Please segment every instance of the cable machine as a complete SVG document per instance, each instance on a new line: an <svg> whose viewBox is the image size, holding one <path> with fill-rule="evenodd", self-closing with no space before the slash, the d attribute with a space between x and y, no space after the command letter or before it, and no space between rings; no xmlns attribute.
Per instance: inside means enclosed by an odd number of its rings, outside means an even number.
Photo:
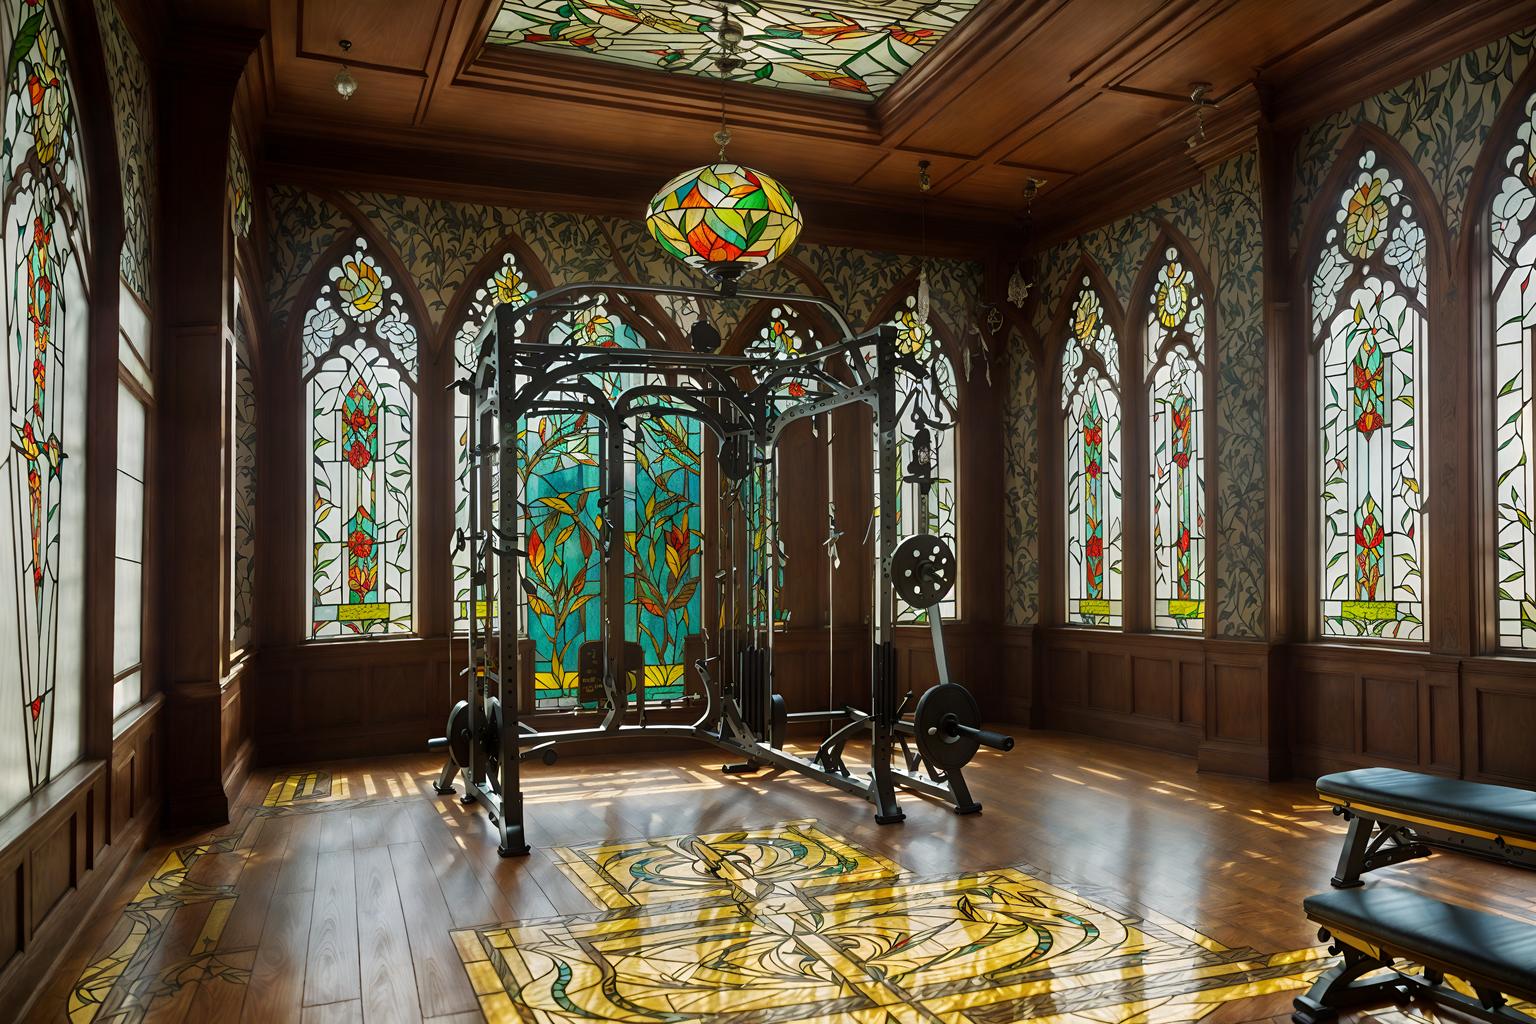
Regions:
<svg viewBox="0 0 1536 1024"><path fill-rule="evenodd" d="M981 745L1011 750L1012 738L981 728L978 706L965 687L950 681L938 605L955 585L956 559L946 540L922 532L897 543L897 515L879 516L875 537L877 581L868 710L853 707L789 713L773 685L772 654L779 571L776 446L790 424L862 402L872 408L880 495L897 494L898 372L925 379L929 369L913 356L899 354L890 325L854 334L835 305L815 297L740 289L736 297L818 308L839 331L841 340L796 357L727 356L709 351L579 346L549 340L562 323L611 296L666 296L718 302L721 296L710 290L618 283L559 286L521 305L499 305L479 333L474 371L457 385L468 397L468 525L455 539L472 553L465 695L450 712L446 734L428 745L449 753L435 789L447 795L462 776L465 803L482 804L498 829L502 856L527 853L519 762L535 755L552 764L560 745L641 735L696 740L739 757L727 773L770 766L795 771L871 801L879 824L902 821L895 791L905 789L946 801L959 813L979 812L962 772ZM716 589L723 625L694 664L703 691L667 702L667 709L703 704L695 721L656 721L648 714L643 653L625 634L623 520L633 495L625 494L625 441L647 416L696 420L718 443L717 464L728 510ZM519 493L518 424L540 416L572 413L588 417L598 436L601 527L594 550L602 564L601 636L586 639L578 653L578 705L603 715L597 724L558 728L571 712L519 708L520 651L517 588L535 594L524 574L526 504ZM911 692L899 699L894 631L896 599L928 612L940 681L913 706ZM841 720L810 758L783 748L788 721ZM924 492L931 479L933 421L925 421L909 471ZM847 743L866 734L870 743L868 769L857 773L843 757ZM789 380L803 393L789 399Z"/></svg>

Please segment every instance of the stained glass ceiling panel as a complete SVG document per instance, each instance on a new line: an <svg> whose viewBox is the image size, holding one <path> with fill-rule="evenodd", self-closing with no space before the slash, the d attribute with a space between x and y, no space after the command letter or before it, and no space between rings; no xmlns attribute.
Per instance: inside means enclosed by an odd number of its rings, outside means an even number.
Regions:
<svg viewBox="0 0 1536 1024"><path fill-rule="evenodd" d="M745 64L731 79L816 93L870 99L877 97L943 39L981 0L893 0L859 3L836 0L823 4L784 0L738 1L730 4L730 17L742 26L745 35L738 55ZM503 0L486 40L491 45L563 50L629 65L717 79L713 59L720 53L716 38L722 5L688 0L610 0L604 4L577 0Z"/></svg>

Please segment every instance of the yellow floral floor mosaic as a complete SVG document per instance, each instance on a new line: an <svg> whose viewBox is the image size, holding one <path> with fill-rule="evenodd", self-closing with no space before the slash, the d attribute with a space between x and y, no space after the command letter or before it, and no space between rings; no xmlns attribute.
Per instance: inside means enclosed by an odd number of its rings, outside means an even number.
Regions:
<svg viewBox="0 0 1536 1024"><path fill-rule="evenodd" d="M349 800L344 780L334 793L329 772L310 771L277 776L260 806L245 813L237 823L204 840L171 850L129 903L107 943L109 951L85 967L69 995L66 1011L71 1024L142 1021L157 1002L172 1000L185 988L197 985L248 985L255 950L216 950L238 896L235 885L204 885L187 879L192 865L204 856L239 851L254 824L264 817L380 802L372 799ZM181 906L214 901L200 932L190 943L186 954L153 971L144 970L165 938L172 915Z"/></svg>
<svg viewBox="0 0 1536 1024"><path fill-rule="evenodd" d="M454 931L452 937L487 1021L550 1024L603 1021L655 1024L1004 1024L1017 1021L1170 1024L1201 1021L1229 1001L1304 989L1332 960L1318 947L1271 953L1230 947L1105 889L1063 886L1027 865L922 878L807 821L791 821L763 829L592 844L549 850L562 873L593 903L593 913ZM191 986L244 988L249 982L255 949L219 950L219 941L239 895L234 886L191 882L188 870L205 855L242 851L262 818L384 803L391 798L353 793L324 771L279 775L262 801L228 829L170 852L129 903L95 961L87 965L70 993L67 1011L72 1024L141 1021ZM169 935L171 917L180 906L211 902L199 935ZM1399 1009L1373 1019L1401 1024L1433 1024L1433 1011Z"/></svg>
<svg viewBox="0 0 1536 1024"><path fill-rule="evenodd" d="M1007 868L924 879L909 879L895 864L829 834L812 822L792 822L761 830L583 846L553 851L562 871L604 912L460 931L453 935L488 1020L556 1024L597 1021L810 1024L1002 1024L1006 1022L1193 1022L1234 999L1304 988L1330 961L1316 948L1268 955L1230 948L1161 915L1122 903L1110 893L1061 889L1030 869Z"/></svg>

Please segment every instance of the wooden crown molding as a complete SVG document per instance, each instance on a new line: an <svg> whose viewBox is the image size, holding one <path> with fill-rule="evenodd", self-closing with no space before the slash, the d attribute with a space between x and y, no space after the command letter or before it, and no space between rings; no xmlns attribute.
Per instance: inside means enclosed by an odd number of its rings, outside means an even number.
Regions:
<svg viewBox="0 0 1536 1024"><path fill-rule="evenodd" d="M509 207L639 218L657 187L677 173L678 167L646 167L615 159L596 158L584 163L550 163L510 157L501 149L473 151L445 146L421 149L415 137L403 142L396 133L335 135L334 125L269 123L261 162L261 181L350 190L366 189ZM916 253L924 250L924 232L910 200L881 193L811 185L792 188L806 216L805 241ZM932 200L926 211L926 252L936 255L983 261L998 238L996 220L989 210Z"/></svg>
<svg viewBox="0 0 1536 1024"><path fill-rule="evenodd" d="M1048 247L1149 206L1198 182L1203 171L1256 144L1259 126L1266 125L1281 133L1293 132L1327 114L1350 106L1520 29L1536 21L1536 0L1475 0L1465 4L1417 5L1406 11L1393 4L1344 25L1261 70L1253 81L1218 99L1220 106L1206 112L1206 140L1192 147L1187 143L1195 122L1192 117L1172 117L1156 133L1122 151L1115 159L1073 178L1036 201L1035 249ZM1387 19L1393 31L1385 32L1380 20Z"/></svg>

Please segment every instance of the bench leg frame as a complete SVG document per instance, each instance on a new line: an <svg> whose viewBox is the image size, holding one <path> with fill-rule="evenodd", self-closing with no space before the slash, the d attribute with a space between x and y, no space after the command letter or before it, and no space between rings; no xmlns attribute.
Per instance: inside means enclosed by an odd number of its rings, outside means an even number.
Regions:
<svg viewBox="0 0 1536 1024"><path fill-rule="evenodd" d="M1405 826L1382 823L1354 814L1349 814L1349 826L1336 872L1330 883L1336 888L1353 888L1363 884L1360 877L1364 873L1402 862L1429 856L1432 850Z"/></svg>
<svg viewBox="0 0 1536 1024"><path fill-rule="evenodd" d="M1318 977L1308 991L1293 1001L1292 1021L1296 1024L1331 1024L1342 1010L1371 1004L1402 1003L1416 998L1433 1004L1451 1007L1463 1014L1493 1024L1536 1024L1536 1019L1509 1007L1502 993L1478 988L1475 997L1468 996L1444 982L1444 972L1428 967L1419 975L1410 974L1393 967L1390 954L1380 959L1336 941L1329 950L1341 956L1341 960ZM1384 972L1381 977L1365 980L1366 976L1379 971ZM1326 940L1331 937L1324 929L1319 937Z"/></svg>
<svg viewBox="0 0 1536 1024"><path fill-rule="evenodd" d="M1379 979L1362 980L1365 976L1390 967L1390 963L1378 960L1348 946L1336 945L1335 949L1342 954L1342 960L1318 977L1309 990L1293 1001L1294 1010L1292 1017L1293 1024L1328 1024L1337 1018L1339 1010L1367 1004L1380 1004L1403 1000L1411 983L1395 971Z"/></svg>

